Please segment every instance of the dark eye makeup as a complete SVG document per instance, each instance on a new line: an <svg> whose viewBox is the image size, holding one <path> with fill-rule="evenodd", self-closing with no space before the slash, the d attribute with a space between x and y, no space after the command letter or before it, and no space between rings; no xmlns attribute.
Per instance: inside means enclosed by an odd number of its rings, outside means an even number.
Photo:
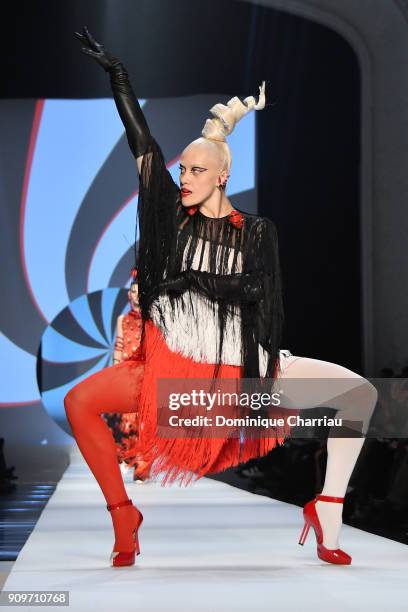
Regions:
<svg viewBox="0 0 408 612"><path fill-rule="evenodd" d="M205 168L200 167L196 166L194 166L193 165L192 170L197 170L204 171L207 169ZM179 164L179 168L180 170L184 169L184 166L180 165Z"/></svg>

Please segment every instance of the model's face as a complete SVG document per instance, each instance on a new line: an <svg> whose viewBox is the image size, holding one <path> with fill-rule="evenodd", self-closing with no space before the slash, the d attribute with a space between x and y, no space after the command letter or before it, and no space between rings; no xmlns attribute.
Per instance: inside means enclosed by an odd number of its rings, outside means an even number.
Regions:
<svg viewBox="0 0 408 612"><path fill-rule="evenodd" d="M133 284L129 290L128 292L128 296L132 307L134 307L138 306L138 286L137 284Z"/></svg>
<svg viewBox="0 0 408 612"><path fill-rule="evenodd" d="M222 161L222 157L216 148L211 145L193 143L187 146L181 156L179 165L180 171L180 176L181 200L183 205L187 207L202 203L212 196L214 192L225 179L227 175L227 171L221 171ZM185 194L184 190L189 190Z"/></svg>

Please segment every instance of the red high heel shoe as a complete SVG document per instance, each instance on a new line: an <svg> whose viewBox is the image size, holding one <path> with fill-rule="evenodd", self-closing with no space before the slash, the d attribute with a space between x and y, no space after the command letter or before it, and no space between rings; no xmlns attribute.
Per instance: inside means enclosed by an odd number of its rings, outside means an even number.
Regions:
<svg viewBox="0 0 408 612"><path fill-rule="evenodd" d="M133 528L133 534L134 548L130 551L112 551L110 558L111 565L115 567L120 566L129 566L134 564L135 560L135 554L140 555L140 550L138 538L138 530L143 520L143 515L137 508L133 506L135 513ZM132 499L127 499L115 504L107 505L107 509L111 512L123 506L132 505Z"/></svg>
<svg viewBox="0 0 408 612"><path fill-rule="evenodd" d="M317 495L315 499L307 503L303 510L303 514L305 522L299 541L300 546L304 544L310 528L312 526L315 532L317 543L317 554L320 559L329 563L340 564L351 564L352 557L340 549L327 549L323 544L323 534L321 525L315 507L317 501L323 501L343 503L345 498L322 495Z"/></svg>

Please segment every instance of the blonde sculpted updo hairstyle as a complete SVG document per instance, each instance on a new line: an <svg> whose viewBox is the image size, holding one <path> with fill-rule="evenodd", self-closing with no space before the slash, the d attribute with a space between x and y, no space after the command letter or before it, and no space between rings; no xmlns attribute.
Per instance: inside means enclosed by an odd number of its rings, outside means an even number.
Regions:
<svg viewBox="0 0 408 612"><path fill-rule="evenodd" d="M253 96L248 96L242 101L236 96L230 99L226 105L219 103L215 104L210 110L213 118L207 118L204 126L201 132L202 137L193 142L200 142L204 139L212 141L218 148L222 154L224 162L222 170L226 169L229 173L232 162L232 158L230 149L226 141L226 137L234 130L235 126L243 116L252 110L262 110L265 106L265 82L264 80L259 88L259 96L257 104Z"/></svg>

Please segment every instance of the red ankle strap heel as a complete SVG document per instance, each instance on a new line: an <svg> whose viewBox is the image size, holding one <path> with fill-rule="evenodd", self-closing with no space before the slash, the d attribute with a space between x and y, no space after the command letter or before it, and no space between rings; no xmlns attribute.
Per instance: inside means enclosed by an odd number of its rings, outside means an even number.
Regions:
<svg viewBox="0 0 408 612"><path fill-rule="evenodd" d="M114 509L124 506L128 505L132 505L132 501L130 498L123 501L119 502L118 503L109 505L107 503L107 507L108 511L112 511Z"/></svg>
<svg viewBox="0 0 408 612"><path fill-rule="evenodd" d="M140 555L140 550L138 538L138 532L143 520L143 514L135 507L134 507L131 499L127 499L114 504L107 504L107 510L111 512L119 509L124 506L132 505L134 511L130 527L134 529L132 531L134 546L132 551L112 551L110 559L111 565L115 567L122 566L129 566L134 564L135 560L135 554Z"/></svg>
<svg viewBox="0 0 408 612"><path fill-rule="evenodd" d="M311 526L314 529L317 543L317 554L320 559L329 563L349 565L351 563L352 557L340 549L327 549L323 544L323 532L316 510L316 501L343 503L344 501L344 497L337 497L322 495L318 494L316 497L305 505L303 511L304 521L304 526L300 536L299 544L303 546Z"/></svg>
<svg viewBox="0 0 408 612"><path fill-rule="evenodd" d="M344 497L338 497L328 496L319 494L316 496L316 500L319 501L325 501L332 502L343 503L344 501Z"/></svg>

